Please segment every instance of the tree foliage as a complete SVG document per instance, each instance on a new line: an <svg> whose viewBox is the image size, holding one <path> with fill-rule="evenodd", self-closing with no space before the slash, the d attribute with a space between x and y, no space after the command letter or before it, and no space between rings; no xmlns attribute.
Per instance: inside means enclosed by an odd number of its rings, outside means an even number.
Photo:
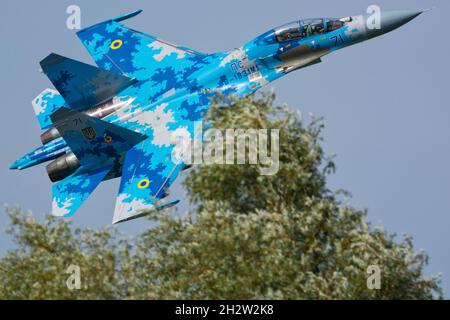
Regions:
<svg viewBox="0 0 450 320"><path fill-rule="evenodd" d="M40 223L17 208L6 208L12 222L9 232L14 236L17 248L8 252L0 259L0 299L251 299L430 299L443 297L438 278L425 276L423 271L429 260L425 252L415 252L410 237L399 239L379 228L373 228L366 220L366 213L341 203L338 195L327 188L326 181L328 175L334 171L334 163L325 157L321 144L322 120L314 120L306 124L285 106L274 106L274 97L270 95L234 100L232 107L222 108L219 103L208 115L213 128L268 128L280 130L280 165L277 175L259 175L258 165L205 165L196 167L189 172L184 184L193 205L192 211L180 215L167 211L150 213L149 218L155 221L155 226L130 239L118 235L112 227L98 230L72 228L69 222L51 217ZM65 271L69 265L78 265L81 271L81 289L69 290L66 285L68 275ZM367 287L368 266L378 266L381 271L381 288L373 291Z"/></svg>

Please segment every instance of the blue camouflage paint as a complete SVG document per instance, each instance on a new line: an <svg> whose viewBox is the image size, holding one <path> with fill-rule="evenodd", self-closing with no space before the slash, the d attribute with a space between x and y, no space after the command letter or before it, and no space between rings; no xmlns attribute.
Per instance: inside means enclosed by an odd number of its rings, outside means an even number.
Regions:
<svg viewBox="0 0 450 320"><path fill-rule="evenodd" d="M187 136L194 139L194 122L201 120L217 93L224 95L244 96L293 71L321 62L322 57L334 51L368 39L371 35L366 26L367 16L357 16L339 19L302 20L270 30L237 49L227 52L204 54L191 49L174 45L125 26L120 22L141 12L136 12L106 21L80 31L77 34L99 68L91 66L53 54L42 61L43 69L60 93L47 89L32 102L42 129L47 128L53 123L62 136L38 148L15 162L10 169L21 169L56 158L65 153L73 152L82 165L76 172L53 186L53 214L67 216L73 214L76 210L102 180L121 177L121 181L113 219L114 223L140 216L144 209L168 207L164 200L170 186L184 167L184 163L171 157L174 150L173 136ZM117 102L123 103L119 109L100 120L80 113L109 98L109 94ZM407 18L403 12L402 20L398 18L397 27L411 20L412 14ZM105 141L106 136L111 137L112 141ZM390 24L389 31L394 30Z"/></svg>
<svg viewBox="0 0 450 320"><path fill-rule="evenodd" d="M38 95L32 102L33 108L41 129L46 129L52 126L50 115L55 111L61 107L65 105L65 101L63 97L56 91L51 89L46 89Z"/></svg>
<svg viewBox="0 0 450 320"><path fill-rule="evenodd" d="M56 216L61 216L68 217L72 216L81 205L98 185L111 169L113 165L110 163L106 163L100 167L91 169L90 171L85 171L85 168L80 168L71 178L67 178L54 184L52 188L53 197L52 206L52 214Z"/></svg>
<svg viewBox="0 0 450 320"><path fill-rule="evenodd" d="M109 98L110 92L119 92L128 87L136 81L122 75L105 70L102 70L90 65L83 63L52 53L39 63L43 71L54 85L63 98L67 105L74 110L85 110L86 106L93 106L103 102Z"/></svg>
<svg viewBox="0 0 450 320"><path fill-rule="evenodd" d="M124 152L128 150L136 144L147 138L146 136L122 127L116 126L108 122L90 117L82 113L64 108L60 108L52 115L52 119L64 119L60 125L57 125L57 129L70 147L71 151L76 155L82 165L89 166L93 164L99 164L118 157ZM60 121L54 121L55 124Z"/></svg>

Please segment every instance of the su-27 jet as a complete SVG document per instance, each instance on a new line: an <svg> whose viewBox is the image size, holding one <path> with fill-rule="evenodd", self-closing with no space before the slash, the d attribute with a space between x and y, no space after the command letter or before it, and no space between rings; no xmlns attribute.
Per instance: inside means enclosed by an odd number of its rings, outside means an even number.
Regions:
<svg viewBox="0 0 450 320"><path fill-rule="evenodd" d="M182 170L187 168L181 157L172 157L175 146L171 135L194 137L193 123L202 119L217 94L242 97L293 71L320 63L324 56L332 52L387 33L407 23L423 12L380 12L379 28L371 27L373 16L361 15L339 18L324 18L299 20L267 31L239 48L226 52L206 54L184 47L175 45L125 26L123 21L139 14L139 10L81 30L76 33L96 63L97 67L52 53L40 62L42 69L57 90L46 89L33 100L32 104L41 129L42 145L13 163L10 168L20 170L49 161L46 169L52 183L52 215L71 217L98 185L105 180L121 177L113 219L113 223L129 220L143 215L151 209L159 210L174 205L179 201L168 201L168 189Z"/></svg>

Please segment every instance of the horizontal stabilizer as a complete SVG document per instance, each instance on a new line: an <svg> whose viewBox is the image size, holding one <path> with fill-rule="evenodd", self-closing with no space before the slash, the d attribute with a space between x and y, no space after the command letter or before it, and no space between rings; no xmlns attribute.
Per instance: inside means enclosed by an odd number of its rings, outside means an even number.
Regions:
<svg viewBox="0 0 450 320"><path fill-rule="evenodd" d="M78 112L65 108L61 108L51 115L54 125L82 165L90 165L96 163L100 163L111 158L117 157L122 153L128 150L138 143L147 138L147 136L105 121L91 117L83 113Z"/></svg>
<svg viewBox="0 0 450 320"><path fill-rule="evenodd" d="M72 175L53 185L52 190L52 215L59 216L69 217L75 213L75 212L88 197L99 184L112 168L113 164L111 162L101 167L90 171L88 171L81 167Z"/></svg>
<svg viewBox="0 0 450 320"><path fill-rule="evenodd" d="M65 105L65 101L63 97L56 91L51 89L45 89L32 101L32 105L40 126L42 130L49 128L52 124L50 117L51 114L61 107Z"/></svg>
<svg viewBox="0 0 450 320"><path fill-rule="evenodd" d="M43 71L64 99L70 108L79 111L85 110L91 107L95 106L112 98L125 89L136 82L135 80L122 75L74 60L52 53L40 62Z"/></svg>

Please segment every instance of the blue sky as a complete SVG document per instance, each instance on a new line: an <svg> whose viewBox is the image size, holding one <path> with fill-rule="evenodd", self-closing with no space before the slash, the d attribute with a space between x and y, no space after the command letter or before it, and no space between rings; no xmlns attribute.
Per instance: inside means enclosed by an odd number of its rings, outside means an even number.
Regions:
<svg viewBox="0 0 450 320"><path fill-rule="evenodd" d="M132 1L2 1L1 7L4 14L0 20L0 59L2 74L0 82L3 101L0 134L2 153L0 160L0 203L19 205L41 219L51 210L50 182L42 165L22 172L8 170L9 164L40 144L39 129L30 101L45 88L53 86L44 75L39 73L39 61L52 51L82 61L94 63L72 31L66 28L66 7L71 4L80 5L82 12L82 28L139 8L145 9L141 15L127 22L130 26L174 43L205 52L225 51L242 45L252 38L275 26L302 18L327 16L340 17L364 13L369 4L379 4L383 10L414 10L437 6L436 10L426 13L402 28L384 36L327 56L322 64L293 73L273 83L279 102L284 102L306 114L325 117L324 145L327 155L336 154L337 173L330 178L330 188L350 190L354 197L349 202L356 207L369 209L369 220L391 232L413 235L416 250L425 249L430 255L429 274L442 273L443 287L450 293L450 258L448 248L450 241L450 140L449 44L446 31L450 3L445 0L385 0L247 1ZM110 224L119 180L103 183L86 202L73 218L74 225L98 227ZM121 232L132 235L150 226L148 221L140 219L116 226ZM0 254L12 247L9 236L5 235L6 217L3 210L0 215ZM182 199L180 210L187 208L184 193L178 182L172 190L172 197Z"/></svg>

